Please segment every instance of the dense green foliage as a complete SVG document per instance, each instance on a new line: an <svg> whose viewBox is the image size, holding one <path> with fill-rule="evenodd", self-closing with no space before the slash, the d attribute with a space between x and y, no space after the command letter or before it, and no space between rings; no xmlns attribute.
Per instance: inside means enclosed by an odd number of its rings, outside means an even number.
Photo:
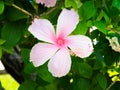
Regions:
<svg viewBox="0 0 120 90"><path fill-rule="evenodd" d="M120 90L119 84L120 85L119 79L120 81L120 51L118 52L114 51L110 45L109 40L105 37L110 37L110 38L114 37L118 38L118 42L120 43L120 0L57 0L56 6L49 8L43 6L45 5L37 4L36 5L35 0L0 0L0 59L5 52L12 54L13 54L14 50L14 47L17 46L20 48L20 55L24 64L23 67L22 71L20 72L24 78L24 80L21 85L20 84L19 90L70 90ZM78 12L80 19L80 21L75 30L72 34L80 34L88 36L92 39L94 47L94 51L90 57L83 59L77 57L73 55L72 58L72 65L71 70L68 75L65 76L60 78L56 78L52 76L48 70L47 65L47 63L39 67L34 67L32 63L29 60L29 54L32 47L39 41L31 35L28 31L28 27L31 23L34 17L36 17L45 18L49 20L56 26L59 14L63 8L69 8L67 9L73 8ZM89 30L94 26L98 28L97 29L92 31ZM30 13L26 13L22 10L26 10ZM111 86L110 86L114 80L115 83ZM119 48L120 50L120 46L119 44ZM18 6L19 8L15 7Z"/></svg>

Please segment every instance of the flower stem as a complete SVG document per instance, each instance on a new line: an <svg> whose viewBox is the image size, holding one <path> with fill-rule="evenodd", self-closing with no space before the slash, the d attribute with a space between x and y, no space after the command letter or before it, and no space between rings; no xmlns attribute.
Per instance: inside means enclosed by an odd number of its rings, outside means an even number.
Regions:
<svg viewBox="0 0 120 90"><path fill-rule="evenodd" d="M33 17L33 15L27 11L21 8L14 4L12 4L12 6L26 14L32 17Z"/></svg>

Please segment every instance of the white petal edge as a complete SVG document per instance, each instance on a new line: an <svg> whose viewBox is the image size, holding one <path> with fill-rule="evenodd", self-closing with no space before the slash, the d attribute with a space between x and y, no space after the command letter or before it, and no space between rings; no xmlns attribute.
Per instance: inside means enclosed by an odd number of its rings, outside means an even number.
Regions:
<svg viewBox="0 0 120 90"><path fill-rule="evenodd" d="M58 36L62 34L63 35L65 36L68 35L73 31L74 31L74 30L76 27L79 21L79 17L77 13L74 9L69 10L65 9L63 9L59 16L57 24L57 34Z"/></svg>
<svg viewBox="0 0 120 90"><path fill-rule="evenodd" d="M89 37L82 35L72 35L74 36L69 36L68 38L70 42L71 43L67 46L73 51L74 54L75 52L76 56L80 57L81 58L85 58L91 55L93 51L93 47L91 39Z"/></svg>
<svg viewBox="0 0 120 90"><path fill-rule="evenodd" d="M55 34L53 26L47 19L39 19L35 18L31 25L30 25L28 29L31 33L32 34L39 40L40 40L52 43L54 42Z"/></svg>
<svg viewBox="0 0 120 90"><path fill-rule="evenodd" d="M63 48L59 50L50 60L48 64L48 68L50 72L51 72L54 77L61 77L67 75L70 70L71 66L71 58L69 52L67 48L65 49L63 49Z"/></svg>
<svg viewBox="0 0 120 90"><path fill-rule="evenodd" d="M59 48L51 44L41 43L37 43L39 44L34 45L32 49L31 48L30 56L30 60L33 64L35 67L42 65L55 54L58 49Z"/></svg>

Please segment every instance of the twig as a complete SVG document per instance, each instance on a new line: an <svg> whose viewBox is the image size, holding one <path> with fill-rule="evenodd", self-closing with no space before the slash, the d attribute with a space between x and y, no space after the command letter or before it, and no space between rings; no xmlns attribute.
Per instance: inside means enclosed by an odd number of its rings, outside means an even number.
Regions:
<svg viewBox="0 0 120 90"><path fill-rule="evenodd" d="M12 6L26 14L32 17L33 17L33 15L27 11L21 8L14 4L12 4Z"/></svg>

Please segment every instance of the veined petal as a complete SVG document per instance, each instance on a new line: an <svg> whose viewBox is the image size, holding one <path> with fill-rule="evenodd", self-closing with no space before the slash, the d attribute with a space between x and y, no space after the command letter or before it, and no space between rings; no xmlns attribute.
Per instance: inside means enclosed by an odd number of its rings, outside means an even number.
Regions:
<svg viewBox="0 0 120 90"><path fill-rule="evenodd" d="M58 36L62 34L64 36L68 35L75 29L77 24L78 24L79 20L79 16L78 16L77 12L75 12L72 8L71 10L63 9L60 15L59 16L57 26L57 34Z"/></svg>
<svg viewBox="0 0 120 90"><path fill-rule="evenodd" d="M52 25L48 20L44 19L34 19L34 20L31 25L30 25L28 29L37 39L48 42L53 43L55 36L55 34L54 29Z"/></svg>
<svg viewBox="0 0 120 90"><path fill-rule="evenodd" d="M30 61L35 65L33 66L37 66L36 67L41 65L45 63L45 62L53 56L58 49L59 48L51 44L41 43L37 43L39 44L34 45L30 53Z"/></svg>
<svg viewBox="0 0 120 90"><path fill-rule="evenodd" d="M45 5L47 7L51 7L55 6L57 0L36 0L36 3L40 3Z"/></svg>
<svg viewBox="0 0 120 90"><path fill-rule="evenodd" d="M55 55L56 56L53 56L50 60L48 64L48 68L50 72L51 72L53 76L57 77L61 77L66 75L66 73L67 75L70 70L71 66L71 58L69 52L67 48L65 49L64 50L63 48L59 50Z"/></svg>
<svg viewBox="0 0 120 90"><path fill-rule="evenodd" d="M89 37L81 35L76 35L72 36L69 36L68 39L70 40L70 44L68 45L71 50L78 56L82 58L88 57L90 54L91 56L91 54L93 51L93 47L91 39Z"/></svg>

